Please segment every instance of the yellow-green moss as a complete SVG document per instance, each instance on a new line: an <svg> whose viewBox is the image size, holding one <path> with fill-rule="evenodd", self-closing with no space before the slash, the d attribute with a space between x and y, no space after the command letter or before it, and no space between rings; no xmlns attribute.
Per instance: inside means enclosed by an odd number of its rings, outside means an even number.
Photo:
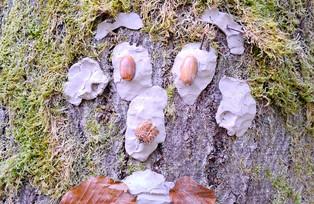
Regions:
<svg viewBox="0 0 314 204"><path fill-rule="evenodd" d="M273 176L270 170L266 170L265 172L265 176L269 179L272 185L272 186L276 192L272 202L274 204L283 204L289 202L291 202L295 204L301 204L301 200L302 200L300 193L294 190L294 189L289 183L286 177L282 176Z"/></svg>
<svg viewBox="0 0 314 204"><path fill-rule="evenodd" d="M165 109L165 113L166 117L172 120L174 120L176 115L176 110L174 102L175 86L173 85L168 85L167 90L166 88L167 93L168 101L167 105Z"/></svg>
<svg viewBox="0 0 314 204"><path fill-rule="evenodd" d="M51 136L51 112L47 105L52 95L61 93L67 69L75 59L85 56L98 56L97 47L93 47L92 38L95 20L100 13L104 12L112 15L121 9L130 8L127 1L100 1L94 0L70 1L38 1L31 6L28 1L20 0L13 3L2 27L2 34L0 40L0 104L6 106L10 112L11 127L14 131L13 136L19 147L19 153L8 160L0 161L0 167L8 167L0 174L0 194L9 193L14 193L24 179L29 178L32 184L42 192L46 194L58 197L64 189L58 188L59 184L62 180L62 161L54 153L56 144Z"/></svg>
<svg viewBox="0 0 314 204"><path fill-rule="evenodd" d="M145 165L142 163L135 161L133 162L135 163L132 163L128 164L127 169L127 175L129 175L137 171L142 171L146 169Z"/></svg>

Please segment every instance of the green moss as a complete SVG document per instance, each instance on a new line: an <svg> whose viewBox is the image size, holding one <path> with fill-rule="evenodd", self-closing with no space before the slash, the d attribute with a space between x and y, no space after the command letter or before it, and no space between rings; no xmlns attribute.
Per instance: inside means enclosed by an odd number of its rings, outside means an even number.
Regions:
<svg viewBox="0 0 314 204"><path fill-rule="evenodd" d="M272 185L272 186L276 192L275 196L272 203L277 204L281 204L289 202L291 202L295 204L300 204L301 202L301 196L299 192L295 191L295 190L289 183L286 177L280 176L276 176L276 177L272 175L271 171L267 169L266 171L265 169L265 175L267 179L269 179Z"/></svg>
<svg viewBox="0 0 314 204"><path fill-rule="evenodd" d="M0 195L14 193L19 187L22 180L29 178L31 183L43 193L58 197L64 189L60 188L63 177L59 175L62 168L62 162L59 157L53 154L57 145L51 136L51 112L47 105L52 96L60 94L67 69L75 59L84 56L97 56L98 52L92 44L92 30L95 26L94 22L100 12L116 13L120 9L125 9L129 8L127 1L114 1L121 2L121 6L116 7L116 4L103 3L99 1L40 1L31 6L28 1L21 0L14 3L5 19L0 40L0 104L6 106L12 114L10 119L15 140L19 147L19 152L16 156L1 162L0 166L10 166L0 173Z"/></svg>
<svg viewBox="0 0 314 204"><path fill-rule="evenodd" d="M176 110L174 102L175 86L171 84L172 85L168 85L166 89L168 98L168 102L166 107L165 109L165 113L166 117L172 120L174 120L176 116Z"/></svg>
<svg viewBox="0 0 314 204"><path fill-rule="evenodd" d="M127 165L127 175L129 175L137 171L142 171L146 169L145 165L144 164L139 162L134 162L136 163L131 163Z"/></svg>
<svg viewBox="0 0 314 204"><path fill-rule="evenodd" d="M284 177L277 177L273 179L272 180L272 184L273 188L277 190L277 195L273 201L274 204L285 203L286 203L288 199L291 199L293 203L298 204L302 203L301 202L301 196L299 193L295 192L293 188L292 188Z"/></svg>
<svg viewBox="0 0 314 204"><path fill-rule="evenodd" d="M171 84L172 85L168 85L166 89L168 100L169 102L173 102L174 98L175 90L175 86Z"/></svg>
<svg viewBox="0 0 314 204"><path fill-rule="evenodd" d="M94 119L89 119L87 122L86 127L89 132L93 135L95 136L100 134L100 128L101 128L99 123Z"/></svg>

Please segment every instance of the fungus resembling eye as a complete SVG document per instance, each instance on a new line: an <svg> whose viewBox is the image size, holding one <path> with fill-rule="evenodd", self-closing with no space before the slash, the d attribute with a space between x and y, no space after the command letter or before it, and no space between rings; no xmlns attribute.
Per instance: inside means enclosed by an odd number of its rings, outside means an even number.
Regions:
<svg viewBox="0 0 314 204"><path fill-rule="evenodd" d="M196 76L198 69L198 63L197 59L193 56L187 56L183 61L183 62L180 68L180 79L185 85L189 85L190 86L193 82Z"/></svg>
<svg viewBox="0 0 314 204"><path fill-rule="evenodd" d="M128 55L128 56L123 57L120 62L120 73L121 79L128 81L130 81L134 78L136 71L136 64L133 58L131 58L133 57Z"/></svg>
<svg viewBox="0 0 314 204"><path fill-rule="evenodd" d="M158 129L155 127L151 121L145 121L139 125L135 130L135 134L137 138L138 138L140 142L148 144L152 142L154 139L159 133Z"/></svg>
<svg viewBox="0 0 314 204"><path fill-rule="evenodd" d="M171 71L174 77L174 84L177 89L179 94L183 100L184 103L190 105L194 104L200 94L207 86L212 80L214 75L217 62L217 57L216 53L214 49L210 47L209 42L207 49L202 49L204 41L204 37L201 43L190 43L184 46L181 51L177 54Z"/></svg>
<svg viewBox="0 0 314 204"><path fill-rule="evenodd" d="M113 78L117 88L117 92L122 99L125 100L130 101L147 89L152 87L152 66L150 56L147 49L140 45L134 43L124 42L115 46L112 53L112 63L114 70Z"/></svg>

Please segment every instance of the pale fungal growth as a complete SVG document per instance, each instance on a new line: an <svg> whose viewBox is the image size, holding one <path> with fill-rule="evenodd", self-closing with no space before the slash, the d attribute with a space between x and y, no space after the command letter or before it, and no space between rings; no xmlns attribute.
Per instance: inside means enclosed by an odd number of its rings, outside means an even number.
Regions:
<svg viewBox="0 0 314 204"><path fill-rule="evenodd" d="M127 129L125 135L125 148L127 153L132 157L136 159L141 161L145 161L153 151L157 148L158 144L164 142L166 135L163 109L164 109L167 103L167 96L166 91L162 88L158 86L153 86L142 93L131 101L127 115Z"/></svg>
<svg viewBox="0 0 314 204"><path fill-rule="evenodd" d="M117 91L120 97L125 100L130 101L135 97L141 93L146 89L152 87L152 78L151 80L152 73L152 69L151 60L148 51L144 47L140 46L132 45L128 42L124 42L117 45L114 49L112 55L112 62L114 69L114 81L117 87Z"/></svg>
<svg viewBox="0 0 314 204"><path fill-rule="evenodd" d="M202 21L210 23L215 25L221 30L224 32L227 38L227 43L231 53L233 54L240 55L244 53L244 44L243 33L243 29L241 25L235 22L231 15L227 14L228 13L221 12L216 8L210 8L206 10L205 11L201 18Z"/></svg>
<svg viewBox="0 0 314 204"><path fill-rule="evenodd" d="M134 172L133 174L125 178L122 182L126 184L128 188L130 193L137 196L137 204L166 204L171 203L171 200L169 194L170 189L174 187L174 182L165 182L165 177L162 175L147 169L148 170Z"/></svg>
<svg viewBox="0 0 314 204"><path fill-rule="evenodd" d="M250 92L250 88L246 81L233 78L229 77L223 77L219 83L219 88L222 94L222 100L218 108L216 115L216 121L220 127L224 127L227 131L228 135L233 136L231 135L242 136L247 131L251 124L255 116L256 112L256 103Z"/></svg>
<svg viewBox="0 0 314 204"><path fill-rule="evenodd" d="M143 27L143 23L139 15L133 12L129 13L119 13L115 20L115 22L111 23L109 23L105 21L99 24L97 27L95 38L96 40L100 40L106 36L107 36L108 33L120 27L125 27L132 30L137 30Z"/></svg>
<svg viewBox="0 0 314 204"><path fill-rule="evenodd" d="M72 65L68 73L68 82L65 83L64 90L64 94L66 95L67 99L71 104L78 105L81 103L82 99L90 100L95 98L103 92L109 81L109 77L106 76L101 69L97 61L87 57Z"/></svg>
<svg viewBox="0 0 314 204"><path fill-rule="evenodd" d="M176 56L172 70L172 74L174 75L174 83L184 103L190 105L194 104L197 98L200 94L207 86L211 81L214 75L217 62L217 56L215 50L210 47L209 51L200 49L202 43L191 43L184 46L182 50Z"/></svg>

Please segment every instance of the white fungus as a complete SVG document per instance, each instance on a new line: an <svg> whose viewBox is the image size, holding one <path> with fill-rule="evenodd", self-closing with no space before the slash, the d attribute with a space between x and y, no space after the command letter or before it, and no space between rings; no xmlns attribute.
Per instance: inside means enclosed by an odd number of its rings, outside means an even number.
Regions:
<svg viewBox="0 0 314 204"><path fill-rule="evenodd" d="M234 21L231 15L227 14L228 13L221 12L216 8L210 8L206 10L205 11L201 17L202 21L210 23L215 25L224 32L227 38L227 43L231 53L233 54L240 55L244 53L244 42L243 35L242 26Z"/></svg>
<svg viewBox="0 0 314 204"><path fill-rule="evenodd" d="M200 49L200 43L191 43L184 46L183 48L178 54L175 59L174 64L172 69L172 73L174 76L174 83L184 103L190 105L194 104L197 98L200 94L207 86L211 81L214 75L217 62L217 56L215 50L212 48L208 51ZM198 65L198 69L195 77L191 85L186 85L180 78L181 66L185 59L191 56L196 57Z"/></svg>
<svg viewBox="0 0 314 204"><path fill-rule="evenodd" d="M129 29L136 30L137 30L143 27L143 23L139 15L133 12L129 13L119 13L117 17L116 18L114 23L109 23L105 21L99 24L97 27L95 38L96 40L100 40L106 36L107 36L108 33L120 27L125 27Z"/></svg>
<svg viewBox="0 0 314 204"><path fill-rule="evenodd" d="M64 90L64 94L66 95L67 99L71 104L78 105L81 103L82 99L90 100L96 98L100 94L101 94L107 85L109 81L109 77L104 74L99 65L98 62L90 58L86 57L71 66L68 73L68 82L65 83Z"/></svg>
<svg viewBox="0 0 314 204"><path fill-rule="evenodd" d="M164 142L166 135L163 109L164 109L167 103L167 96L166 91L162 88L158 86L154 86L144 91L141 95L140 95L133 99L130 104L129 109L127 113L127 129L125 135L125 148L127 153L132 157L136 159L141 161L145 161L153 151L157 148L158 144ZM154 127L158 131L155 137L147 143L143 142L142 143L136 135L136 131L138 127L148 120Z"/></svg>
<svg viewBox="0 0 314 204"><path fill-rule="evenodd" d="M148 169L144 171L138 171L127 177L122 181L128 186L129 192L137 197L137 204L166 204L171 203L171 200L169 194L170 189L174 187L174 182L166 182L164 176Z"/></svg>
<svg viewBox="0 0 314 204"><path fill-rule="evenodd" d="M222 94L222 100L218 108L216 115L216 120L220 127L224 127L227 131L228 135L233 136L231 135L242 136L247 131L253 120L255 116L256 112L256 103L250 92L250 88L246 81L233 78L229 77L223 77L219 83L219 88Z"/></svg>
<svg viewBox="0 0 314 204"><path fill-rule="evenodd" d="M117 87L117 91L120 97L125 100L130 101L135 97L141 93L146 89L152 87L152 78L151 80L152 73L152 69L151 60L148 52L145 48L141 46L131 45L127 42L124 42L117 45L114 49L112 55L112 62L114 69L114 81ZM120 73L120 63L122 59L127 56L131 56L134 60L136 65L136 70L134 78L131 80L122 80Z"/></svg>

